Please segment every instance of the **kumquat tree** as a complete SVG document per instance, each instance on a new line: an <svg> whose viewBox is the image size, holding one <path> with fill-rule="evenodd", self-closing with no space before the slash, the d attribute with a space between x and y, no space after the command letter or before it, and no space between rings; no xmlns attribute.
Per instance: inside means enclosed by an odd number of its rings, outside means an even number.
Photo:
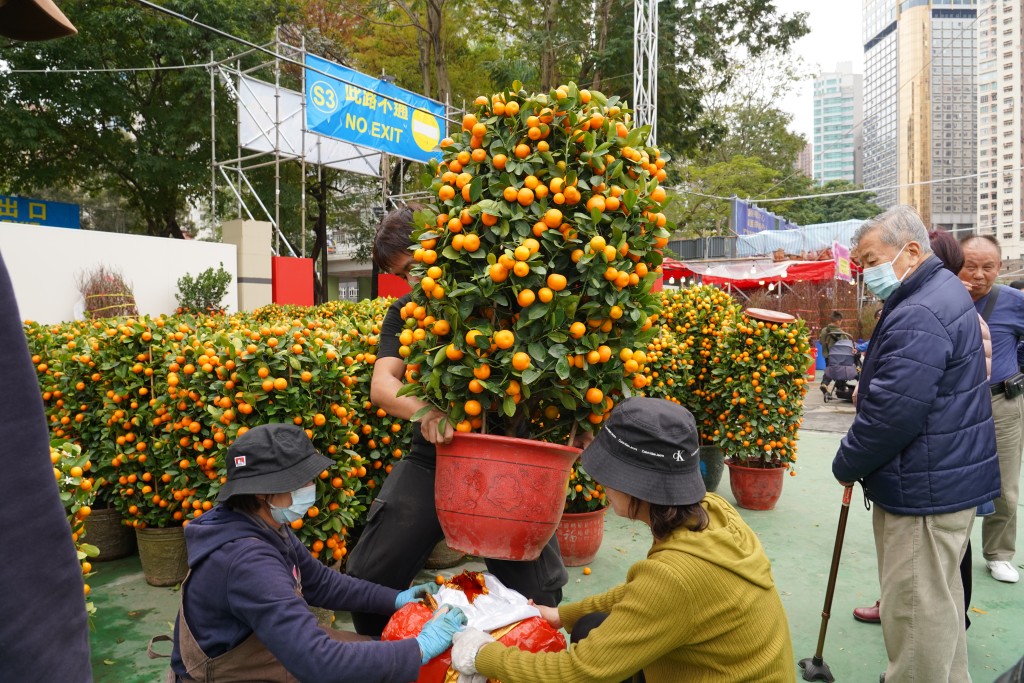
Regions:
<svg viewBox="0 0 1024 683"><path fill-rule="evenodd" d="M649 129L632 127L629 110L616 98L566 85L546 93L529 94L516 82L509 91L476 98L459 132L441 142L443 159L425 179L435 198L428 209L416 213L414 276L420 278L403 313L406 327L400 339L413 382L401 392L419 396L446 412L458 431L495 431L495 417L507 435L521 435L532 421L534 438L558 442L578 429L595 430L619 398L646 387L640 352L654 335L660 298L650 290L657 276L670 229L665 215L664 160L656 148L645 145Z"/></svg>

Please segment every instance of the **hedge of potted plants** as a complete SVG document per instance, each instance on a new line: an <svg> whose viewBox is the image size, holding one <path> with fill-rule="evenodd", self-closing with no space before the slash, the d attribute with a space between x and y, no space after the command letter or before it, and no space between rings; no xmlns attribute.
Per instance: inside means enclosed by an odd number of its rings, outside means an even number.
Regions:
<svg viewBox="0 0 1024 683"><path fill-rule="evenodd" d="M136 528L181 526L211 508L224 478L226 449L235 438L256 423L288 420L304 426L317 448L335 458L335 466L320 475L317 504L292 528L323 562L338 562L347 554L347 532L359 521L394 461L402 456L409 426L392 419L369 402L369 380L385 301L359 305L333 304L318 309L284 310L274 307L249 316L211 316L137 317L46 326L28 323L26 329L54 438L76 442L92 461L95 492L121 512L128 524Z"/></svg>
<svg viewBox="0 0 1024 683"><path fill-rule="evenodd" d="M296 526L296 533L324 563L338 563L348 552L348 531L363 522L366 510L393 464L405 452L410 436L409 423L393 418L368 401L379 324L389 302L383 300L358 304L334 303L315 308L267 307L251 315L139 317L43 325L28 322L26 329L56 449L61 483L72 501L88 493L84 506L115 505L132 527L183 525L212 506L223 479L226 448L241 432L261 422L291 420L305 427L318 448L336 461L318 482L318 502ZM572 430L567 421L582 411L589 426L598 424L609 404L579 401L577 379L615 370L634 392L635 377L643 377L644 392L682 402L699 418L705 442L717 444L732 460L793 472L808 344L803 323L767 323L738 315L735 303L714 287L659 294L661 314L652 339L602 364L600 347L616 337L595 326L579 340L548 341L553 347L573 345L572 371L561 387L569 405L533 403L532 428L547 438L564 438ZM536 388L520 372L501 370L486 378L493 407L529 405ZM557 503L567 511L598 507L604 492L577 467L567 495ZM498 353L489 346L451 367L468 386L471 362L492 366ZM597 345L585 353L574 353L584 343ZM551 356L557 378L562 359ZM587 357L592 349L598 353L592 366ZM518 385L518 395L503 391Z"/></svg>

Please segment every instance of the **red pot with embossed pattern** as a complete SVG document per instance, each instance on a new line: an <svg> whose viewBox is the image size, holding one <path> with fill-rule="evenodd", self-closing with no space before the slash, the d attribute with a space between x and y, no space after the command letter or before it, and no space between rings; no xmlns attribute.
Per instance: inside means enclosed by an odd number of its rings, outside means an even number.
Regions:
<svg viewBox="0 0 1024 683"><path fill-rule="evenodd" d="M592 511L579 513L564 513L558 526L556 532L563 561L566 566L577 567L589 564L596 556L603 540L605 514L607 507Z"/></svg>
<svg viewBox="0 0 1024 683"><path fill-rule="evenodd" d="M457 433L449 444L437 444L437 461L435 483L435 501L438 517L449 546L466 553L489 558L521 561L536 559L555 532L562 512L571 467L580 453L579 449L557 444L487 434Z"/></svg>

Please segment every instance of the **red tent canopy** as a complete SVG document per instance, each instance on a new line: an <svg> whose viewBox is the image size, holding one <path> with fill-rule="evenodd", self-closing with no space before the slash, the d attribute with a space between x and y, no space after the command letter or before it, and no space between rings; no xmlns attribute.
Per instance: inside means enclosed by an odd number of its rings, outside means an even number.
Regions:
<svg viewBox="0 0 1024 683"><path fill-rule="evenodd" d="M686 263L672 259L665 258L662 265L664 278L683 278L700 277L703 283L723 286L727 285L740 289L753 289L772 283L784 282L788 284L805 281L814 282L833 279L835 275L835 264L833 260L821 261L753 261L702 263Z"/></svg>

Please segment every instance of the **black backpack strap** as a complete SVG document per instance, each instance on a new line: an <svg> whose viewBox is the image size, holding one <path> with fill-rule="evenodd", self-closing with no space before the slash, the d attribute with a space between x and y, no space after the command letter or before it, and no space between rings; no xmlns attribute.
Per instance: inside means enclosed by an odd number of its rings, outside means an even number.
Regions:
<svg viewBox="0 0 1024 683"><path fill-rule="evenodd" d="M987 323L992 312L996 304L1000 290L1003 285L993 284L988 300L981 314L982 319Z"/></svg>

